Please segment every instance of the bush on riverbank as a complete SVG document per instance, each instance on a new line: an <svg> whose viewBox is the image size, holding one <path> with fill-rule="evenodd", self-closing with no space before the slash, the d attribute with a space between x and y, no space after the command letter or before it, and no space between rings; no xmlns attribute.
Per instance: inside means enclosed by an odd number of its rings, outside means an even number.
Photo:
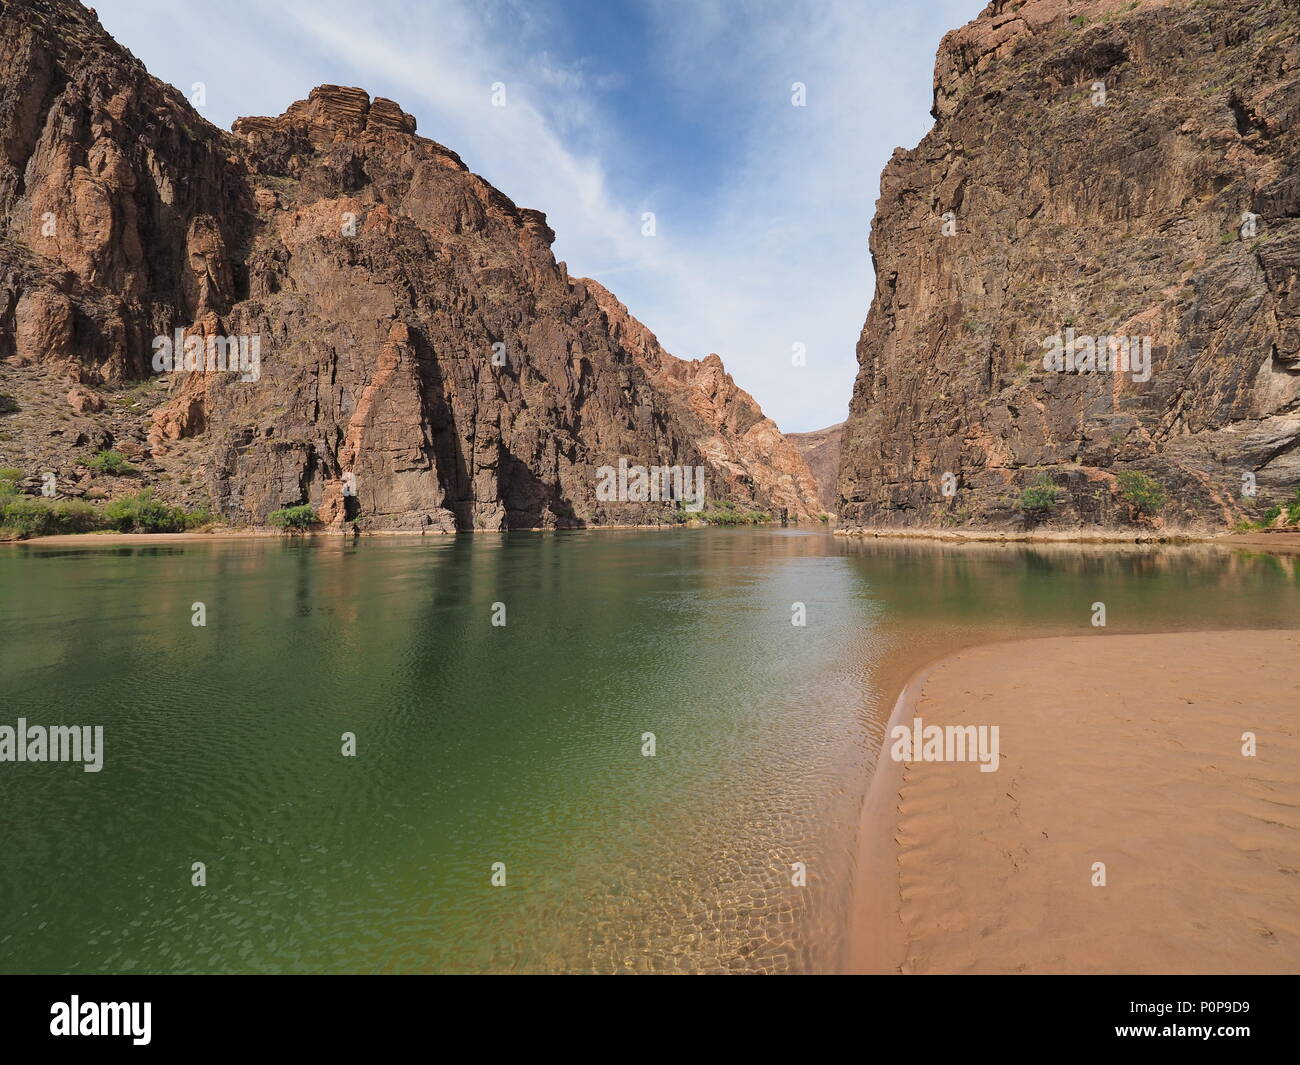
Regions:
<svg viewBox="0 0 1300 1065"><path fill-rule="evenodd" d="M1041 474L1034 482L1024 489L1017 503L1018 509L1033 521L1043 521L1060 502L1060 490L1047 474Z"/></svg>
<svg viewBox="0 0 1300 1065"><path fill-rule="evenodd" d="M107 527L123 533L170 533L186 531L207 523L212 520L205 507L190 512L178 506L173 506L155 498L151 489L145 489L134 495L120 497L111 501L104 512Z"/></svg>
<svg viewBox="0 0 1300 1065"><path fill-rule="evenodd" d="M1236 524L1235 532L1250 532L1273 528L1288 528L1300 526L1300 488L1297 488L1290 499L1284 503L1272 505L1263 513L1258 521L1243 519Z"/></svg>
<svg viewBox="0 0 1300 1065"><path fill-rule="evenodd" d="M766 512L754 510L740 510L733 501L721 501L712 509L702 511L696 516L699 520L709 524L726 526L741 525L758 525L772 521L772 516Z"/></svg>
<svg viewBox="0 0 1300 1065"><path fill-rule="evenodd" d="M318 517L313 507L307 504L278 509L270 513L267 519L271 525L286 531L295 532L305 531L319 521Z"/></svg>
<svg viewBox="0 0 1300 1065"><path fill-rule="evenodd" d="M107 530L125 533L161 533L186 531L209 523L211 518L205 507L191 511L164 503L154 498L151 490L146 489L135 495L116 498L102 509L82 500L54 500L18 495L4 487L16 483L8 474L15 471L0 469L0 538L25 538L39 536L86 533Z"/></svg>
<svg viewBox="0 0 1300 1065"><path fill-rule="evenodd" d="M1138 516L1153 517L1163 508L1166 500L1165 494L1158 481L1146 474L1132 470L1118 473L1116 479L1121 497Z"/></svg>
<svg viewBox="0 0 1300 1065"><path fill-rule="evenodd" d="M0 526L21 538L35 536L90 532L102 527L101 513L91 504L77 500L49 501L27 497L8 497L0 517Z"/></svg>

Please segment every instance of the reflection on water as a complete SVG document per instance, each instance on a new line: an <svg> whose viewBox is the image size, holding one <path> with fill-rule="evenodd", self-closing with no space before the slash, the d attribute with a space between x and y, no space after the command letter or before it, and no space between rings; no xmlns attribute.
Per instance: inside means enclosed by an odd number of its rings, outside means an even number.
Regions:
<svg viewBox="0 0 1300 1065"><path fill-rule="evenodd" d="M1202 548L941 545L839 538L794 530L633 530L441 538L228 542L83 549L20 547L0 551L0 724L103 724L106 768L94 775L69 765L0 763L0 971L806 971L832 968L851 884L855 820L883 731L886 699L909 669L956 646L1002 636L1089 633L1093 602L1106 602L1109 632L1215 627L1292 627L1300 613L1300 559ZM192 862L207 863L207 887L190 886ZM358 757L341 758L342 733L356 733ZM806 864L808 887L791 885L794 863ZM506 863L506 887L491 886L494 862ZM206 605L206 627L190 625L194 603ZM655 757L642 756L645 733L654 733ZM792 625L796 603L805 604L806 626ZM499 602L507 624L491 624Z"/></svg>

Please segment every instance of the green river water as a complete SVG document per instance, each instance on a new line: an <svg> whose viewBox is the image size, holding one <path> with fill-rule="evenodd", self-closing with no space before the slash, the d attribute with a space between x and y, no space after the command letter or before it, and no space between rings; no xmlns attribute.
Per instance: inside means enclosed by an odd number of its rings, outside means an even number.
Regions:
<svg viewBox="0 0 1300 1065"><path fill-rule="evenodd" d="M1216 548L986 547L857 540L791 528L638 530L84 546L0 545L0 725L102 725L104 768L88 774L78 764L0 761L0 972L191 972L828 971L837 967L856 868L855 827L894 693L911 668L961 645L1009 636L1093 635L1092 603L1106 603L1109 632L1295 627L1300 614L1300 559ZM192 884L194 862L206 864L206 886ZM795 862L807 867L806 886L791 884ZM347 732L356 735L356 757L340 753ZM493 885L493 863L504 863L505 886ZM192 625L194 603L205 607L206 625Z"/></svg>

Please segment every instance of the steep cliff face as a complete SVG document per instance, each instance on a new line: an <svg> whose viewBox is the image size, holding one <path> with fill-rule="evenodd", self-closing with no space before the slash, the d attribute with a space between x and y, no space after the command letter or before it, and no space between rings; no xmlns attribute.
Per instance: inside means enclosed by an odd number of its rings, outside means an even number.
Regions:
<svg viewBox="0 0 1300 1065"><path fill-rule="evenodd" d="M230 138L197 116L180 94L150 77L138 61L105 35L92 13L73 3L8 3L0 7L0 317L0 333L12 363L53 365L73 378L97 382L141 378L148 372L152 337L169 329L176 315L193 316L205 302L227 309L236 281L226 270L200 288L198 268L206 254L240 243L249 208L247 187Z"/></svg>
<svg viewBox="0 0 1300 1065"><path fill-rule="evenodd" d="M795 520L815 519L821 512L818 483L800 453L748 393L737 386L716 353L697 360L683 360L665 351L652 332L630 315L626 307L598 282L583 280L609 321L612 336L623 349L631 352L658 391L667 398L674 419L732 499L774 512L784 510Z"/></svg>
<svg viewBox="0 0 1300 1065"><path fill-rule="evenodd" d="M932 130L915 150L897 150L884 172L870 241L877 289L858 347L859 371L844 437L839 486L841 521L860 526L1020 523L1022 489L1046 476L1059 499L1048 520L1065 524L1113 524L1140 519L1117 474L1137 470L1157 480L1168 498L1156 523L1223 525L1289 494L1300 478L1300 9L1295 0L994 0L974 22L945 36L936 63Z"/></svg>
<svg viewBox="0 0 1300 1065"><path fill-rule="evenodd" d="M837 484L841 453L841 445L844 422L820 430L804 433L787 433L786 438L804 458L818 486L819 497L824 512L834 516L838 503L838 493Z"/></svg>
<svg viewBox="0 0 1300 1065"><path fill-rule="evenodd" d="M20 409L0 423L0 458L27 471L54 470L64 495L104 493L85 463L101 446L122 449L167 499L211 505L227 521L261 523L274 508L310 502L326 521L389 529L497 529L671 520L670 504L597 498L598 468L619 464L708 467L707 498L793 506L800 498L759 449L782 458L780 444L722 417L715 432L744 457L742 475L720 460L698 419L683 417L700 385L652 372L619 341L592 289L554 260L545 215L519 207L465 167L453 151L415 134L415 120L394 103L353 88L321 86L277 118L241 118L229 133L216 129L105 34L92 13L69 0L16 0L0 7L0 361L0 388Z"/></svg>

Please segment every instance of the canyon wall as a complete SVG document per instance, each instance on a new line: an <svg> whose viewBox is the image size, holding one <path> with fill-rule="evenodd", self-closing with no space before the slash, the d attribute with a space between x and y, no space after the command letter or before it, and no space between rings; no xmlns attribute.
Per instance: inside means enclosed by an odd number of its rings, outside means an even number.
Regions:
<svg viewBox="0 0 1300 1065"><path fill-rule="evenodd" d="M1290 496L1300 479L1300 4L1295 0L995 0L972 22L943 38L934 72L933 128L915 149L897 149L883 172L870 241L876 279L874 298L856 350L860 368L844 433L839 485L841 522L856 527L1052 524L1223 527ZM1159 510L1136 505L1128 471L1146 475L1166 498ZM1022 493L1037 482L1056 500L1031 516Z"/></svg>
<svg viewBox="0 0 1300 1065"><path fill-rule="evenodd" d="M823 429L805 433L786 433L786 438L802 455L818 485L819 497L826 513L834 515L838 506L838 474L840 463L843 422Z"/></svg>
<svg viewBox="0 0 1300 1065"><path fill-rule="evenodd" d="M612 298L595 284L572 278L550 252L554 235L541 212L518 207L439 143L416 135L416 121L395 103L355 88L320 86L277 118L240 118L228 133L203 120L180 92L158 81L104 32L92 11L68 0L9 0L0 9L0 384L10 412L0 416L0 465L56 472L61 495L100 497L150 484L167 500L208 507L233 524L261 524L277 508L309 502L326 522L396 530L518 529L682 520L671 503L598 499L598 469L619 463L707 467L707 499L807 515L817 509L815 486L802 461L713 357L679 373L669 355L652 364L629 349L606 312ZM91 455L111 446L137 465L135 479L107 481L86 466ZM183 356L197 344L203 362L197 371Z"/></svg>
<svg viewBox="0 0 1300 1065"><path fill-rule="evenodd" d="M610 322L613 337L622 348L632 353L654 386L668 401L674 418L732 499L785 513L799 521L819 517L820 486L800 451L763 412L755 400L735 383L716 353L697 360L684 360L665 351L652 332L630 315L626 307L597 281L582 280Z"/></svg>

